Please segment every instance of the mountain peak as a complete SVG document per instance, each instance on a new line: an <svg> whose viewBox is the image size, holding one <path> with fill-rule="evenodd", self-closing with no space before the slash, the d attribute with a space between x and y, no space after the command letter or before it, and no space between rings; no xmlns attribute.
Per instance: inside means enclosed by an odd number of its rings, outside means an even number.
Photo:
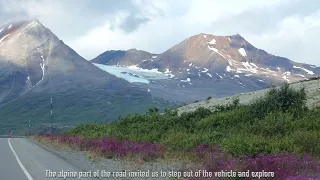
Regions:
<svg viewBox="0 0 320 180"><path fill-rule="evenodd" d="M133 49L128 49L128 51L140 51L135 48L131 48Z"/></svg>
<svg viewBox="0 0 320 180"><path fill-rule="evenodd" d="M238 37L243 38L240 34L236 33L238 34L231 35L231 37Z"/></svg>

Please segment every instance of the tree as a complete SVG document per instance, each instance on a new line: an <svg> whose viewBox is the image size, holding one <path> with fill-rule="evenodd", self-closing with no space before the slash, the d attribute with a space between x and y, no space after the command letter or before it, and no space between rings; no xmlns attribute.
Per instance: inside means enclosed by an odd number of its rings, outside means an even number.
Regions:
<svg viewBox="0 0 320 180"><path fill-rule="evenodd" d="M159 109L155 107L151 107L150 109L149 107L148 113L151 114L155 114L159 112Z"/></svg>

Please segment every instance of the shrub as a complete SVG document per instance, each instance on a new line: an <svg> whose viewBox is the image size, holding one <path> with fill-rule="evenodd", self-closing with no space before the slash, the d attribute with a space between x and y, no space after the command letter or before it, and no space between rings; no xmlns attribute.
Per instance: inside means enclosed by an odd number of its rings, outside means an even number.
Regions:
<svg viewBox="0 0 320 180"><path fill-rule="evenodd" d="M288 83L284 83L280 88L272 87L267 93L264 97L258 99L252 103L250 104L251 114L259 119L263 119L267 114L271 112L280 111L284 113L288 112L292 113L296 116L300 115L302 111L303 112L307 110L306 105L306 93L304 88L302 88L298 90L291 88L290 87Z"/></svg>
<svg viewBox="0 0 320 180"><path fill-rule="evenodd" d="M148 113L150 114L154 114L159 112L159 109L155 107L152 107L148 109Z"/></svg>

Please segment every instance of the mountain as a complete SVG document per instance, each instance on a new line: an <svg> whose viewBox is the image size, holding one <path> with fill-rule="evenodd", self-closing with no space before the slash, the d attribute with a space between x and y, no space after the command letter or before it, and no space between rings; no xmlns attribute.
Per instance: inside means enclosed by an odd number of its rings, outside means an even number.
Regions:
<svg viewBox="0 0 320 180"><path fill-rule="evenodd" d="M156 54L152 54L145 51L134 49L130 49L127 51L119 50L115 50L107 51L97 57L93 60L91 62L93 63L104 64L108 65L109 64L115 65L114 64L120 65L124 66L123 65L127 66L134 65L138 63L141 63L141 60L155 58L156 56Z"/></svg>
<svg viewBox="0 0 320 180"><path fill-rule="evenodd" d="M255 47L238 34L230 36L217 36L202 33L191 37L183 41L164 52L157 55L140 58L140 61L135 58L130 65L126 59L127 64L119 64L117 59L99 56L90 62L108 65L101 69L108 71L108 66L118 66L130 68L134 67L137 69L156 71L167 76L167 78L152 80L150 84L139 84L143 87L148 87L153 95L173 100L173 99L188 102L205 98L209 96L216 97L223 97L245 92L267 88L272 84L278 84L284 81L293 82L320 75L320 68L309 64L297 63L286 58L275 56ZM101 68L102 65L97 66Z"/></svg>
<svg viewBox="0 0 320 180"><path fill-rule="evenodd" d="M37 20L23 21L0 26L0 110L1 118L0 123L0 128L6 126L5 129L9 126L13 129L18 129L17 124L26 127L24 123L30 120L37 125L50 122L50 98L53 98L54 106L53 122L72 125L84 122L107 121L116 120L119 116L123 116L130 113L145 112L151 106L157 106L166 107L166 102L159 99L155 98L145 89L140 88L126 81L108 73L98 68L83 58L68 46Z"/></svg>

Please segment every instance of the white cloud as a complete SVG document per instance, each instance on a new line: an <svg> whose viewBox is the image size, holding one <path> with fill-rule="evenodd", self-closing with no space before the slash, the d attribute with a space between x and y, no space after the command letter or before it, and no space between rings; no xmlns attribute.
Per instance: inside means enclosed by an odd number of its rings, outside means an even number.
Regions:
<svg viewBox="0 0 320 180"><path fill-rule="evenodd" d="M319 36L320 28L320 11L319 11L309 16L302 17L300 16L291 16L284 19L275 27L276 31L274 32L267 32L263 34L257 35L249 35L248 38L249 41L254 42L254 45L266 49L271 53L282 56L286 57L294 61L301 62L306 62L312 64L320 65L320 62L318 57L316 48L320 46L320 40Z"/></svg>

